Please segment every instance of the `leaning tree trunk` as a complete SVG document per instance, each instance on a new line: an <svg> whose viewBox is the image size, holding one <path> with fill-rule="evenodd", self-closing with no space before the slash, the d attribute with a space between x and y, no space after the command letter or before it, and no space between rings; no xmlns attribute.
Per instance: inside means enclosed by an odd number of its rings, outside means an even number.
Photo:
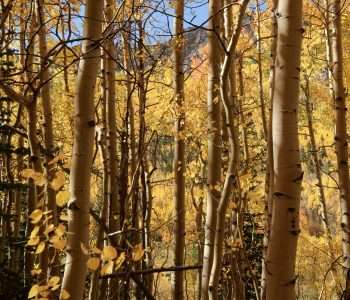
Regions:
<svg viewBox="0 0 350 300"><path fill-rule="evenodd" d="M219 13L221 6L221 1L215 0L209 0L208 43L208 131L208 174L207 185L208 185L205 230L203 259L202 280L201 295L202 300L207 300L209 295L208 292L210 275L213 258L213 248L215 236L216 216L216 211L217 203L220 198L221 174L221 136L220 132L221 126L221 105L219 89L220 83L220 46L218 38L220 31L220 17Z"/></svg>
<svg viewBox="0 0 350 300"><path fill-rule="evenodd" d="M85 10L84 41L82 47L82 57L79 64L76 93L74 101L74 133L72 163L70 178L70 190L71 198L68 204L69 214L68 230L71 234L68 235L67 252L62 288L70 294L72 300L79 300L83 299L85 284L87 256L84 255L81 249L81 243L87 245L89 241L89 219L90 197L90 182L93 152L95 124L94 117L94 93L100 58L100 48L98 42L101 37L102 25L103 0L87 0Z"/></svg>
<svg viewBox="0 0 350 300"><path fill-rule="evenodd" d="M175 32L174 49L174 91L176 116L175 125L175 148L173 165L174 177L174 187L175 225L174 236L175 234L174 255L174 266L180 266L184 265L185 231L185 135L184 137L185 121L184 94L184 79L183 60L184 38L183 28L184 6L184 0L177 0L176 5ZM172 299L180 300L184 298L184 271L176 271L174 274L174 279L172 287Z"/></svg>
<svg viewBox="0 0 350 300"><path fill-rule="evenodd" d="M239 38L245 13L249 0L244 0L241 6L236 29L230 38L230 29L226 28L226 37L230 40L224 60L220 77L220 89L221 97L225 114L225 123L228 132L229 146L229 160L224 183L217 209L217 215L215 229L215 235L213 253L213 260L210 278L209 289L209 298L213 300L218 300L218 287L222 264L225 227L225 217L228 204L238 180L239 163L240 149L238 133L238 125L235 124L235 119L239 119L236 90L234 59L234 54ZM226 27L232 26L231 15L227 15Z"/></svg>
<svg viewBox="0 0 350 300"><path fill-rule="evenodd" d="M274 180L273 209L271 229L266 265L268 271L267 275L266 298L270 300L277 300L284 299L289 300L296 299L295 288L295 266L297 243L299 232L299 213L301 185L303 174L301 169L298 134L298 108L301 44L303 31L302 26L302 0L287 0L278 2L278 28L275 73L275 89L273 101L273 128Z"/></svg>
<svg viewBox="0 0 350 300"><path fill-rule="evenodd" d="M341 20L341 10L342 8L340 0L335 0L332 4L331 9L333 32L331 36L332 67L333 87L335 103L335 142L338 170L338 175L340 194L341 216L342 244L343 255L346 278L346 288L343 297L346 299L350 299L350 182L348 158L347 126L346 117L346 99L344 82L343 65L342 27Z"/></svg>

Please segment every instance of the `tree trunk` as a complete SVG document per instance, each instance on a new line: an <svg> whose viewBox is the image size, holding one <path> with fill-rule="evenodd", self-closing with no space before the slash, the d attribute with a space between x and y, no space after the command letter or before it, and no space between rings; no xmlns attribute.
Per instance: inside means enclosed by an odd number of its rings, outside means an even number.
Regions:
<svg viewBox="0 0 350 300"><path fill-rule="evenodd" d="M278 2L278 26L275 79L275 89L273 101L273 125L272 132L273 136L274 172L274 178L273 209L271 229L266 265L268 271L267 275L266 298L270 300L277 300L284 299L289 300L296 299L295 288L295 264L297 244L299 232L299 213L301 185L303 174L301 169L298 134L298 108L301 44L303 31L302 26L302 0L286 0Z"/></svg>
<svg viewBox="0 0 350 300"><path fill-rule="evenodd" d="M93 152L95 124L94 117L94 93L100 58L100 52L98 41L101 37L102 26L103 0L87 0L85 10L84 41L82 47L82 57L79 64L76 93L74 101L74 133L72 163L70 175L70 190L71 198L68 204L69 214L68 230L71 234L68 235L67 250L65 269L62 286L71 296L72 300L82 300L85 288L86 266L87 257L83 253L81 249L81 243L87 245L89 241L89 219L90 197L90 182Z"/></svg>
<svg viewBox="0 0 350 300"><path fill-rule="evenodd" d="M175 122L175 137L173 169L174 175L174 198L175 216L174 220L175 224L174 233L174 266L184 266L185 233L185 171L186 167L185 162L185 135L184 137L185 121L184 94L184 79L183 60L184 38L183 29L184 7L184 0L177 0L176 5L175 32L174 43L174 86L175 108L176 119ZM175 300L182 300L184 297L184 271L175 271L172 286L172 298Z"/></svg>
<svg viewBox="0 0 350 300"><path fill-rule="evenodd" d="M117 179L117 168L118 164L117 159L117 149L116 151L117 141L116 134L117 130L116 123L116 104L115 80L116 62L115 64L116 56L116 48L114 44L113 32L114 27L112 26L113 22L115 1L111 0L106 0L106 16L107 26L109 26L109 36L106 42L106 57L107 61L106 66L106 96L107 104L106 109L107 117L106 122L107 133L106 140L107 138L108 160L108 181L109 215L109 230L113 232L117 230L121 227L120 220L120 206L118 202Z"/></svg>
<svg viewBox="0 0 350 300"><path fill-rule="evenodd" d="M273 146L272 125L273 105L273 101L275 89L275 75L276 69L275 65L276 61L277 35L278 31L277 18L277 10L278 0L272 0L271 12L272 22L271 34L272 38L270 50L270 63L269 94L270 100L269 113L269 117L267 129L267 169L265 181L265 217L263 247L262 272L261 277L261 300L266 300L266 282L267 278L266 261L270 234L272 214L273 200L272 202L274 185Z"/></svg>
<svg viewBox="0 0 350 300"><path fill-rule="evenodd" d="M209 0L208 41L208 129L208 162L207 187L208 185L205 230L203 259L201 296L202 300L208 300L209 283L211 268L213 260L213 249L215 236L216 216L216 210L217 204L220 198L221 178L221 135L220 131L221 127L221 108L220 93L219 89L220 85L220 43L218 39L220 32L220 17L219 12L221 8L221 1L215 0Z"/></svg>
<svg viewBox="0 0 350 300"><path fill-rule="evenodd" d="M241 6L236 29L230 38L230 28L232 25L230 10L226 20L226 38L230 40L224 60L220 77L220 91L225 113L225 123L228 131L229 145L229 159L228 166L225 177L225 180L218 205L215 232L215 238L213 256L213 261L210 278L209 289L209 298L213 300L218 300L218 286L222 263L225 221L225 217L228 204L238 180L239 172L240 149L238 133L238 122L233 121L239 118L236 90L234 59L234 55L239 38L245 13L249 0L244 0Z"/></svg>
<svg viewBox="0 0 350 300"><path fill-rule="evenodd" d="M346 287L343 295L344 299L350 299L350 182L348 156L347 128L346 113L346 99L344 81L343 63L342 27L341 16L342 5L340 0L333 0L331 7L331 11L333 30L331 38L332 67L333 86L335 105L335 142L338 170L338 175L340 194L341 218L342 242L343 257L346 277Z"/></svg>

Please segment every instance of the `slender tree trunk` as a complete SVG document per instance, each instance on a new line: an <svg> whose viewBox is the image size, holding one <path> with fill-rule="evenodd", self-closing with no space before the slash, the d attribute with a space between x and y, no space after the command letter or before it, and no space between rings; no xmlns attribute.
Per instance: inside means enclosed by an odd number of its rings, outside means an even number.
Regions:
<svg viewBox="0 0 350 300"><path fill-rule="evenodd" d="M185 171L186 167L185 160L185 135L184 137L185 121L184 94L184 77L183 60L184 38L183 28L184 8L184 0L178 0L176 4L175 33L174 48L174 85L175 107L176 116L175 125L175 145L173 166L174 176L174 205L175 209L174 250L174 266L180 266L184 265L185 231ZM175 271L172 286L172 298L175 300L180 300L184 299L184 271Z"/></svg>
<svg viewBox="0 0 350 300"><path fill-rule="evenodd" d="M306 115L307 115L308 130L310 138L311 148L311 152L315 168L318 190L319 188L319 194L321 210L321 215L322 221L326 235L327 242L330 249L330 253L335 260L334 254L332 252L331 248L332 239L327 209L326 200L323 183L322 176L320 161L318 155L318 148L317 148L315 135L313 123L312 108L312 104L310 98L309 80L305 75L305 87L303 88L305 96Z"/></svg>
<svg viewBox="0 0 350 300"><path fill-rule="evenodd" d="M246 163L247 167L249 165L250 161L250 153L249 149L248 136L246 120L244 112L245 87L244 87L243 66L243 58L244 57L240 56L238 66L239 88L239 95L238 100L240 119L240 123L242 127L242 138L244 153L244 159Z"/></svg>
<svg viewBox="0 0 350 300"><path fill-rule="evenodd" d="M226 37L230 40L224 60L220 77L220 91L225 113L225 123L228 131L229 145L229 159L228 166L225 177L225 180L217 210L215 237L213 259L209 287L209 298L213 300L218 300L218 286L222 263L225 221L226 210L233 191L238 180L239 172L240 149L238 133L238 124L235 124L234 119L238 119L239 115L237 101L235 76L234 59L235 50L239 39L246 8L250 0L246 0L242 2L235 32L229 37L230 29L226 28ZM233 22L231 20L231 13L228 14L226 23L226 27L231 27Z"/></svg>
<svg viewBox="0 0 350 300"><path fill-rule="evenodd" d="M74 104L74 133L72 163L70 178L70 190L71 198L68 204L69 214L68 231L72 234L68 234L67 253L62 287L71 295L70 299L75 300L82 300L85 288L86 266L87 257L82 252L81 247L81 243L87 245L89 241L89 219L90 197L90 182L93 152L95 124L94 117L94 93L100 58L100 51L98 41L101 37L102 28L103 0L87 0L85 9L84 40L82 47L82 57L79 64L76 93Z"/></svg>
<svg viewBox="0 0 350 300"><path fill-rule="evenodd" d="M45 158L44 169L45 176L47 177L48 181L45 186L45 204L48 210L52 212L52 220L53 224L57 224L56 205L56 193L51 187L49 183L53 178L54 174L50 165L49 162L54 156L54 146L53 127L51 103L51 92L50 75L48 67L48 55L46 35L46 21L43 0L37 0L37 9L39 32L39 40L40 64L40 74L41 96L44 118L44 154ZM47 266L53 265L53 266L57 264L57 259L49 264L48 261L50 252L46 247L41 256L46 262ZM43 273L50 272L50 270L43 270Z"/></svg>
<svg viewBox="0 0 350 300"><path fill-rule="evenodd" d="M276 61L277 39L278 28L277 19L277 10L278 0L273 0L271 9L272 25L271 32L272 38L270 52L270 62L269 95L270 99L269 116L267 131L267 169L265 183L265 217L263 247L262 272L261 279L261 300L266 300L266 286L267 274L266 263L268 248L271 227L272 211L273 204L272 197L273 199L274 179L273 144L272 125L273 105L273 101L275 89L275 75L276 69L275 65Z"/></svg>
<svg viewBox="0 0 350 300"><path fill-rule="evenodd" d="M202 278L201 296L202 300L208 300L209 284L210 275L213 259L213 249L215 236L216 216L216 210L217 204L220 198L221 176L221 135L220 131L221 127L221 108L220 93L219 89L220 85L220 46L218 36L220 33L220 17L219 12L221 8L221 1L215 0L209 0L208 43L208 126L209 130L208 135L208 165L207 186L208 184L205 230L203 259Z"/></svg>
<svg viewBox="0 0 350 300"><path fill-rule="evenodd" d="M350 299L350 180L348 154L347 127L346 114L347 110L346 105L346 99L344 81L344 74L343 67L344 63L343 56L342 33L342 23L341 19L342 13L342 6L340 0L333 0L331 7L331 12L333 29L333 33L331 36L331 50L333 59L332 64L333 85L335 105L335 142L338 170L338 175L340 194L341 218L342 242L342 246L345 272L346 276L346 286L343 297L345 299Z"/></svg>
<svg viewBox="0 0 350 300"><path fill-rule="evenodd" d="M144 222L145 227L144 232L145 239L144 244L144 249L152 249L151 225L151 219L153 207L153 200L152 189L151 178L152 174L155 169L149 171L148 161L145 161L146 171L145 169L146 189L146 193L147 195L145 211ZM153 268L154 263L151 250L145 253L145 260L146 268L149 269ZM152 294L153 288L154 274L150 274L145 276L145 284L150 293Z"/></svg>
<svg viewBox="0 0 350 300"><path fill-rule="evenodd" d="M325 10L324 15L325 30L324 30L326 41L325 45L326 47L327 70L328 78L329 90L333 101L335 101L335 97L333 85L333 81L332 66L333 62L332 45L331 29L330 6L330 0L324 0L323 2Z"/></svg>
<svg viewBox="0 0 350 300"><path fill-rule="evenodd" d="M305 86L303 89L305 96L305 100L306 112L308 124L308 130L310 138L311 148L311 152L314 164L316 175L317 181L317 185L319 192L319 198L321 210L321 214L322 222L324 229L328 248L329 264L332 265L334 261L336 261L333 244L333 240L330 226L328 216L328 211L326 203L326 199L325 194L322 177L321 163L318 154L319 150L316 143L315 133L313 123L313 116L312 112L313 110L311 100L309 81L309 79L306 75L304 76ZM339 294L339 286L341 289L341 283L340 285L336 271L332 266L331 273L335 283L338 295L341 296L341 291Z"/></svg>
<svg viewBox="0 0 350 300"><path fill-rule="evenodd" d="M96 146L99 150L103 168L102 183L102 206L100 212L100 223L96 230L97 231L96 246L98 249L102 249L107 242L105 238L105 228L108 228L109 198L108 187L109 183L108 148L106 136L107 136L107 80L106 69L107 61L105 53L103 49L101 49L101 89L100 87L101 94L100 98L101 112L101 118L99 122L100 125L96 127ZM99 279L99 271L92 273L90 281L89 300L103 299L109 290L107 285L108 279Z"/></svg>
<svg viewBox="0 0 350 300"><path fill-rule="evenodd" d="M265 98L263 84L263 77L262 56L262 51L261 30L261 19L260 4L261 6L260 0L256 0L257 23L257 51L258 56L257 60L258 66L258 78L260 107L263 129L264 137L266 142L267 142L268 136L268 123L266 115L265 102Z"/></svg>
<svg viewBox="0 0 350 300"><path fill-rule="evenodd" d="M112 26L113 22L115 1L111 0L106 0L106 20L110 30L109 30L111 37L108 38L106 42L106 52L107 50L106 59L107 59L106 68L107 90L106 88L107 96L107 107L106 105L107 121L107 143L109 167L108 182L109 212L109 230L113 232L117 230L121 227L120 220L120 206L118 202L117 179L117 168L118 164L117 159L117 139L116 134L117 130L116 125L116 105L115 78L116 64L115 60L117 59L116 54L116 48L114 44L113 34L112 34L114 27Z"/></svg>
<svg viewBox="0 0 350 300"><path fill-rule="evenodd" d="M273 101L273 127L272 131L274 144L273 150L274 156L274 184L272 224L266 263L267 273L266 299L273 300L285 299L290 300L296 299L295 288L296 279L295 274L295 264L297 243L299 232L299 213L301 185L303 174L301 169L298 134L298 108L301 44L303 31L302 26L302 0L286 0L278 2L278 27L276 61L275 89Z"/></svg>

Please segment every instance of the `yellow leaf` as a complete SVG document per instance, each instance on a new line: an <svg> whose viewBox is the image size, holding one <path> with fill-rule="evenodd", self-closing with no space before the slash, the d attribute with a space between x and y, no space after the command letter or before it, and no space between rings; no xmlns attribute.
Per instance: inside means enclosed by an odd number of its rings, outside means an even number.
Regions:
<svg viewBox="0 0 350 300"><path fill-rule="evenodd" d="M35 226L32 231L30 235L30 239L35 238L33 237L37 236L38 232L39 232L40 228L39 226Z"/></svg>
<svg viewBox="0 0 350 300"><path fill-rule="evenodd" d="M35 172L35 170L31 169L24 169L21 173L21 174L23 177L28 179L29 178L33 179L34 183L39 186L41 186L45 185L47 181L45 175L39 172Z"/></svg>
<svg viewBox="0 0 350 300"><path fill-rule="evenodd" d="M55 249L62 250L65 248L66 244L67 241L65 239L61 239L57 236L55 236L51 238L50 241L52 245Z"/></svg>
<svg viewBox="0 0 350 300"><path fill-rule="evenodd" d="M54 224L49 224L46 228L44 232L44 233L46 236L55 229L55 228Z"/></svg>
<svg viewBox="0 0 350 300"><path fill-rule="evenodd" d="M60 300L62 299L63 300L69 299L70 298L70 294L64 289L62 289L60 297Z"/></svg>
<svg viewBox="0 0 350 300"><path fill-rule="evenodd" d="M40 296L45 297L49 296L50 292L51 291L46 290L48 289L48 286L42 286L40 291Z"/></svg>
<svg viewBox="0 0 350 300"><path fill-rule="evenodd" d="M57 206L62 207L66 205L69 200L70 196L70 195L69 191L60 191L56 196L56 202Z"/></svg>
<svg viewBox="0 0 350 300"><path fill-rule="evenodd" d="M33 246L37 245L40 241L40 240L39 236L34 236L34 237L29 239L27 243L28 246Z"/></svg>
<svg viewBox="0 0 350 300"><path fill-rule="evenodd" d="M69 219L70 219L68 215L64 213L61 213L60 216L60 220L63 221L69 221Z"/></svg>
<svg viewBox="0 0 350 300"><path fill-rule="evenodd" d="M31 223L35 224L39 222L42 218L43 214L42 210L38 209L35 210L30 214L29 218L31 219Z"/></svg>
<svg viewBox="0 0 350 300"><path fill-rule="evenodd" d="M63 172L59 172L55 174L55 178L52 181L50 185L53 190L58 191L65 183L65 174Z"/></svg>
<svg viewBox="0 0 350 300"><path fill-rule="evenodd" d="M110 260L105 264L104 264L101 270L101 275L107 275L112 274L113 270L114 261Z"/></svg>
<svg viewBox="0 0 350 300"><path fill-rule="evenodd" d="M53 291L57 290L60 286L60 284L58 284L54 286L50 289Z"/></svg>
<svg viewBox="0 0 350 300"><path fill-rule="evenodd" d="M264 196L264 191L260 189L261 190L255 191L249 191L247 197L251 199L255 199L253 198L257 199L257 198L259 199Z"/></svg>
<svg viewBox="0 0 350 300"><path fill-rule="evenodd" d="M21 176L25 178L31 178L35 172L33 169L27 169L29 168L22 170L21 172Z"/></svg>
<svg viewBox="0 0 350 300"><path fill-rule="evenodd" d="M144 250L141 243L134 246L132 254L132 260L136 262L137 261L141 260L144 255Z"/></svg>
<svg viewBox="0 0 350 300"><path fill-rule="evenodd" d="M100 254L103 252L101 250L96 247L94 247L91 249L92 253L96 254Z"/></svg>
<svg viewBox="0 0 350 300"><path fill-rule="evenodd" d="M105 246L103 249L103 256L104 260L112 260L116 258L117 256L117 250L112 246Z"/></svg>
<svg viewBox="0 0 350 300"><path fill-rule="evenodd" d="M97 257L91 257L87 260L87 264L86 262L88 269L89 269L93 271L96 271L98 268L100 264L100 259Z"/></svg>
<svg viewBox="0 0 350 300"><path fill-rule="evenodd" d="M58 276L54 276L50 277L48 281L48 285L49 287L53 287L57 285L58 285L58 284L60 281L60 277Z"/></svg>
<svg viewBox="0 0 350 300"><path fill-rule="evenodd" d="M116 260L115 263L115 270L118 270L122 265L126 259L126 257L125 252L122 252Z"/></svg>
<svg viewBox="0 0 350 300"><path fill-rule="evenodd" d="M28 294L28 299L34 298L35 297L39 295L40 287L40 286L36 284L37 285L33 285L30 290Z"/></svg>
<svg viewBox="0 0 350 300"><path fill-rule="evenodd" d="M66 231L66 226L62 223L60 223L55 230L55 233L58 235L56 236L62 237Z"/></svg>
<svg viewBox="0 0 350 300"><path fill-rule="evenodd" d="M48 165L51 165L57 163L57 162L62 160L64 159L64 155L63 153L59 153L59 155L54 158L50 161L49 160Z"/></svg>
<svg viewBox="0 0 350 300"><path fill-rule="evenodd" d="M40 186L44 186L47 182L47 180L45 176L43 176L45 175L39 172L35 172L31 177L33 180L35 184L36 185Z"/></svg>
<svg viewBox="0 0 350 300"><path fill-rule="evenodd" d="M45 248L45 242L40 242L36 249L35 254L39 254L43 252Z"/></svg>

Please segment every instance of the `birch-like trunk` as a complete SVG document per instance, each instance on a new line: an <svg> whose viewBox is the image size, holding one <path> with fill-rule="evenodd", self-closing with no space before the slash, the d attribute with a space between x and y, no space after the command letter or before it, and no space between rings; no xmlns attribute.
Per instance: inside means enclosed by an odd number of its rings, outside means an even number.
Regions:
<svg viewBox="0 0 350 300"><path fill-rule="evenodd" d="M89 241L89 220L90 198L90 184L94 139L95 126L94 113L94 96L97 74L99 69L100 53L99 41L102 30L103 0L87 0L85 10L84 39L82 49L82 55L79 65L76 91L76 95L74 101L74 133L72 163L70 178L70 190L71 198L68 204L69 214L68 231L72 234L68 234L66 262L62 286L71 296L70 299L75 300L79 300L83 299L85 287L86 267L87 256L81 251L81 243L87 245Z"/></svg>
<svg viewBox="0 0 350 300"><path fill-rule="evenodd" d="M222 70L220 76L220 92L225 114L225 123L228 131L229 151L229 159L223 188L221 194L216 214L217 214L215 229L215 239L213 253L213 262L211 272L209 287L209 299L218 300L218 285L221 272L223 253L223 247L225 228L225 218L227 207L233 191L238 181L239 171L240 150L238 128L237 122L234 120L239 118L236 90L234 59L235 51L239 38L241 32L242 24L245 13L249 0L244 0L241 5L238 19L236 29L230 38L232 30L228 27L232 27L231 15L230 11L227 12L225 25L226 25L225 35L229 42L228 48L223 63Z"/></svg>
<svg viewBox="0 0 350 300"><path fill-rule="evenodd" d="M346 111L347 113L344 79L344 73L343 69L344 65L343 55L342 34L342 23L341 19L342 13L342 5L340 0L333 0L331 6L331 16L333 31L331 35L331 46L332 68L333 86L335 105L335 142L338 170L338 182L340 193L341 219L342 243L342 247L346 280L346 285L343 297L346 299L350 299L350 181L349 168L348 151L347 130Z"/></svg>
<svg viewBox="0 0 350 300"><path fill-rule="evenodd" d="M296 300L295 287L296 280L295 271L295 264L297 244L299 232L299 213L301 185L303 174L301 169L298 134L298 109L301 44L303 31L302 24L302 0L286 0L278 2L278 28L275 73L273 105L273 125L272 129L273 139L274 169L274 181L273 208L271 230L266 264L267 274L266 299L273 300Z"/></svg>
<svg viewBox="0 0 350 300"><path fill-rule="evenodd" d="M271 15L272 19L271 34L272 38L270 50L270 67L269 90L270 105L269 108L269 117L267 129L267 169L265 181L265 217L263 247L262 272L261 277L261 300L266 300L266 284L267 276L266 263L271 225L273 201L272 200L274 184L273 142L272 129L273 100L275 89L275 73L276 69L275 64L276 60L277 36L278 31L277 20L277 11L278 0L272 0Z"/></svg>
<svg viewBox="0 0 350 300"><path fill-rule="evenodd" d="M208 163L207 186L208 184L205 230L203 260L201 296L202 300L208 300L209 283L211 268L213 260L213 249L215 236L216 216L216 212L217 204L220 198L221 176L221 146L222 148L220 128L221 130L221 112L220 89L220 43L218 39L220 32L220 16L219 12L221 7L221 1L215 0L209 0L208 43L208 107Z"/></svg>

